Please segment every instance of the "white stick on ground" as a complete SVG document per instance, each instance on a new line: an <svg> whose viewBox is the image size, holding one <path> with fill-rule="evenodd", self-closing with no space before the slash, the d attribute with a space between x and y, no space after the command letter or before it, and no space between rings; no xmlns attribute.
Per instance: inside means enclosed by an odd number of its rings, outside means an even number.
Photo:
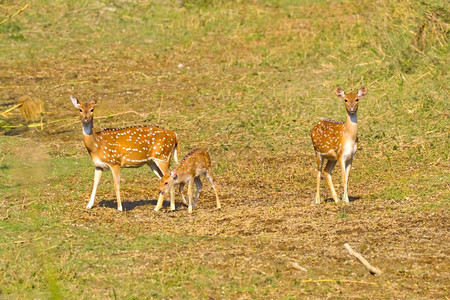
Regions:
<svg viewBox="0 0 450 300"><path fill-rule="evenodd" d="M307 269L301 266L297 263L295 262L291 262L290 266L295 269L298 270L305 271L306 273Z"/></svg>
<svg viewBox="0 0 450 300"><path fill-rule="evenodd" d="M350 255L352 255L356 257L366 268L372 275L380 275L382 272L378 268L374 267L360 254L356 252L352 249L348 243L345 243L344 246L348 251Z"/></svg>

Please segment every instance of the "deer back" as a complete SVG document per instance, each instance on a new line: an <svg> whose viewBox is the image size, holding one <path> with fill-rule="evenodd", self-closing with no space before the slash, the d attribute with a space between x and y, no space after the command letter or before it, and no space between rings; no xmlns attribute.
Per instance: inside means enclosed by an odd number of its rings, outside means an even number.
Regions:
<svg viewBox="0 0 450 300"><path fill-rule="evenodd" d="M191 177L196 177L203 173L205 170L209 170L211 166L211 162L210 157L208 153L205 149L201 148L197 148L188 153L182 160L176 170L178 175L182 177L188 176Z"/></svg>
<svg viewBox="0 0 450 300"><path fill-rule="evenodd" d="M167 162L170 158L173 150L177 145L178 141L175 132L154 126L136 126L127 128L115 129L106 129L97 133L95 140L97 147L97 152L92 154L95 155L102 161L106 163L110 163L126 167L140 166L147 163L152 160Z"/></svg>

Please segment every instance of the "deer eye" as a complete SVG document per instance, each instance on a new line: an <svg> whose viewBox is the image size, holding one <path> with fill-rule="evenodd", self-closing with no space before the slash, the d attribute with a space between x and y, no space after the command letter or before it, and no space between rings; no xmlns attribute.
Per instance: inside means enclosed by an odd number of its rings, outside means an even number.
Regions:
<svg viewBox="0 0 450 300"><path fill-rule="evenodd" d="M168 185L168 182L163 183L166 185Z"/></svg>
<svg viewBox="0 0 450 300"><path fill-rule="evenodd" d="M345 98L345 102L348 102L347 98L346 100Z"/></svg>
<svg viewBox="0 0 450 300"><path fill-rule="evenodd" d="M95 109L91 109L90 112L93 112L94 110Z"/></svg>
<svg viewBox="0 0 450 300"><path fill-rule="evenodd" d="M84 110L80 109L78 110L81 112Z"/></svg>
<svg viewBox="0 0 450 300"><path fill-rule="evenodd" d="M358 100L360 99L356 99L356 102L360 101Z"/></svg>

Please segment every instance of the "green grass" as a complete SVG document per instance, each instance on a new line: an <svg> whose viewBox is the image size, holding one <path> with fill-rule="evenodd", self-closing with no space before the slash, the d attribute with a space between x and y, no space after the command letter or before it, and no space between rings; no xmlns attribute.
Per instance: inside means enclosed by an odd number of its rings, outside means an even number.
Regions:
<svg viewBox="0 0 450 300"><path fill-rule="evenodd" d="M67 120L44 126L44 130L2 127L25 124L18 113L0 120L0 178L0 298L210 298L271 298L328 297L333 296L378 297L380 288L386 298L449 297L438 263L445 264L446 240L441 223L448 219L449 146L448 33L450 7L446 1L335 1L249 0L237 1L207 0L164 1L60 1L32 0L28 9L0 26L0 111L6 110L25 94L43 100L45 107L44 121ZM157 197L157 180L148 168L122 171L122 196L128 201L145 203L120 215L114 208L114 188L110 172L103 175L94 210L85 211L95 171L82 143L76 113L68 97L72 94L83 100L97 98L96 128L118 127L144 123L174 129L180 138L181 156L193 147L204 146L210 150L224 208L219 214L212 210L211 191L205 184L202 205L191 217L185 212L153 214L151 202ZM315 166L309 130L321 117L344 121L344 106L334 93L336 85L353 92L364 84L369 92L361 101L358 116L359 148L350 177L349 195L359 198L347 208L329 203L314 208ZM343 257L340 243L352 238L384 271L385 277L373 279L357 272L359 266ZM374 280L379 286L302 283L301 278ZM0 21L20 9L25 3L0 3ZM286 266L292 259L308 267L308 273L295 273ZM338 167L332 175L338 192L342 193ZM322 197L330 198L330 192L322 180ZM110 115L131 110L141 114ZM401 226L408 226L408 240Z"/></svg>

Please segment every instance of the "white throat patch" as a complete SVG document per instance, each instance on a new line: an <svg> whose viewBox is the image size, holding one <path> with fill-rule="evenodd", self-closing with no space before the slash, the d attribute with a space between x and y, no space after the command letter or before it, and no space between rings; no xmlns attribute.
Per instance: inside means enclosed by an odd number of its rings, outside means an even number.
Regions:
<svg viewBox="0 0 450 300"><path fill-rule="evenodd" d="M92 123L86 124L83 123L83 134L86 135L91 135L93 133L92 128L92 126L93 128Z"/></svg>

